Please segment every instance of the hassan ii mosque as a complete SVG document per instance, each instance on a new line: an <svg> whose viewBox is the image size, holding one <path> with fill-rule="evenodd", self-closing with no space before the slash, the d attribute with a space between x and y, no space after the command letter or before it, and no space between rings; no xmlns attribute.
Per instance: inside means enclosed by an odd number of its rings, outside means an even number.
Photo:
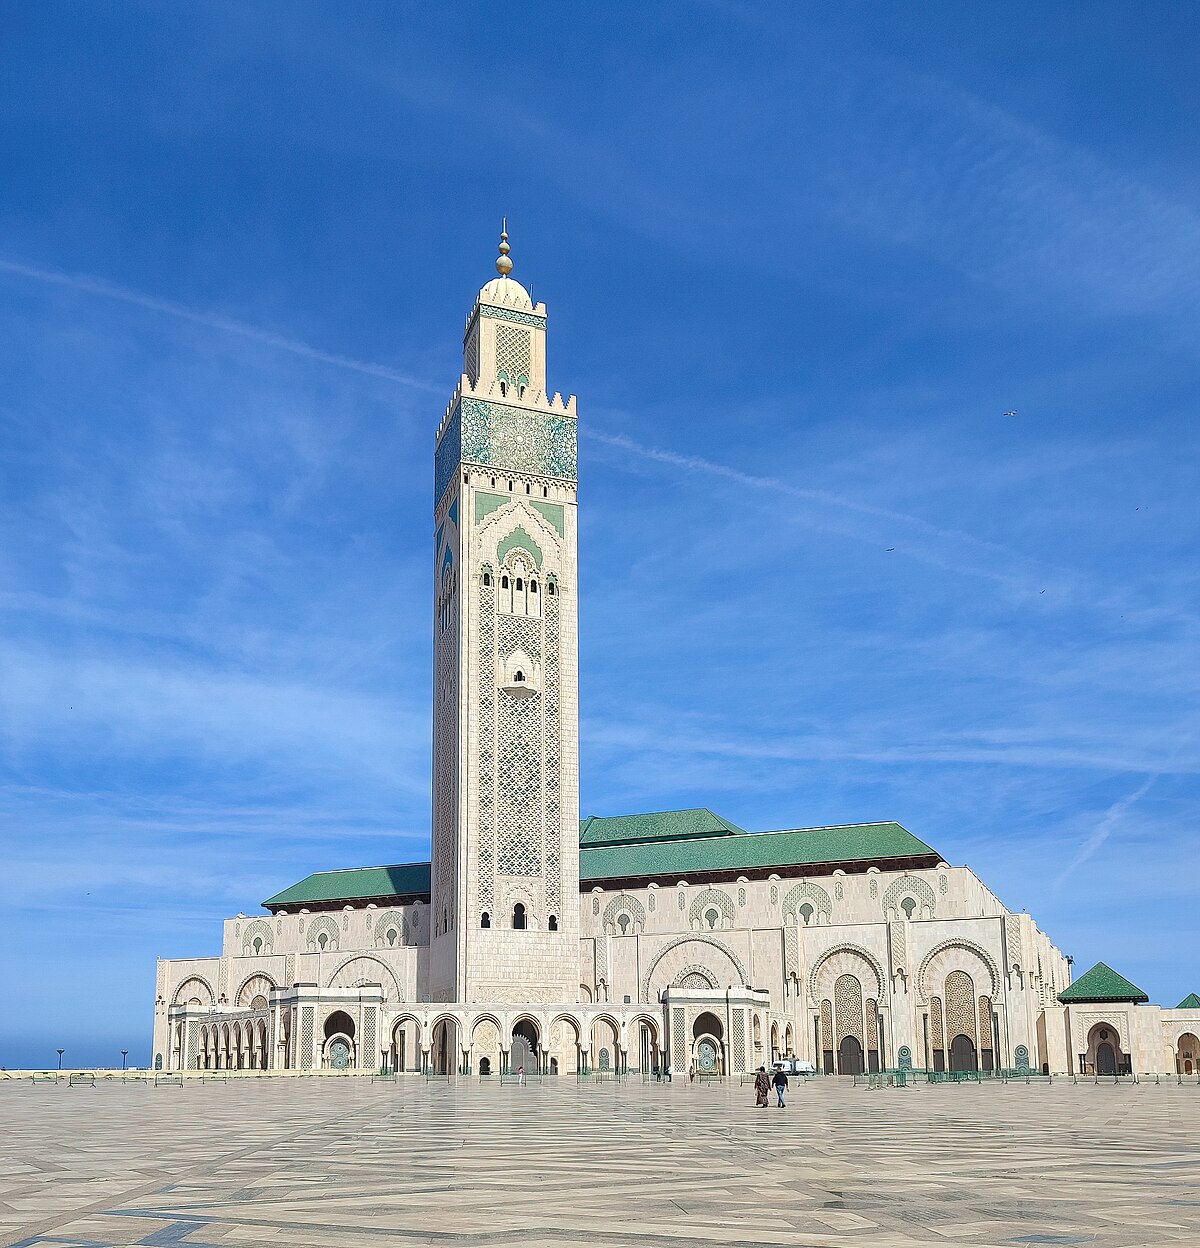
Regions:
<svg viewBox="0 0 1200 1248"><path fill-rule="evenodd" d="M434 482L432 862L319 871L266 899L261 916L226 919L220 956L158 961L153 1051L155 1068L439 1071L484 1076L522 1067L548 1075L662 1069L731 1075L792 1055L831 1075L888 1069L1195 1072L1200 1066L1200 997L1166 1010L1102 962L1072 983L1068 960L1026 913L1011 913L975 874L893 822L748 833L705 808L578 819L577 401L547 389L546 312L513 277L507 234L502 234L496 276L481 288L466 323L462 374L437 431Z"/></svg>

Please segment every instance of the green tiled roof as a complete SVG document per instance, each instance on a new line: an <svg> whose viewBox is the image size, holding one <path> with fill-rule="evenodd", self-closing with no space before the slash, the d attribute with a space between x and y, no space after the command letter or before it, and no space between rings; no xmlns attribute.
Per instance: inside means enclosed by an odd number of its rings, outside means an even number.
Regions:
<svg viewBox="0 0 1200 1248"><path fill-rule="evenodd" d="M649 841L690 839L697 837L726 836L745 833L743 829L726 821L707 808L694 808L684 810L605 817L590 816L582 821L580 831L580 847L605 845L630 844Z"/></svg>
<svg viewBox="0 0 1200 1248"><path fill-rule="evenodd" d="M580 882L629 877L679 876L744 869L782 868L870 860L929 858L938 861L938 853L895 822L788 831L694 838L690 840L656 841L580 849Z"/></svg>
<svg viewBox="0 0 1200 1248"><path fill-rule="evenodd" d="M1182 1009L1200 1009L1200 997L1195 993L1191 993L1175 1008Z"/></svg>
<svg viewBox="0 0 1200 1248"><path fill-rule="evenodd" d="M1058 994L1059 1001L1066 1004L1131 1002L1145 1004L1149 999L1146 993L1101 961Z"/></svg>
<svg viewBox="0 0 1200 1248"><path fill-rule="evenodd" d="M925 866L939 862L938 853L898 824L891 822L748 834L708 810L701 809L607 818L590 817L581 824L580 883L607 879L699 876L709 873L876 861L926 859ZM431 892L429 862L314 873L262 903L266 908L297 907L312 904L363 902L399 896L426 896Z"/></svg>
<svg viewBox="0 0 1200 1248"><path fill-rule="evenodd" d="M264 907L298 906L310 902L346 901L408 895L429 895L431 887L430 862L318 872L311 875L263 902Z"/></svg>

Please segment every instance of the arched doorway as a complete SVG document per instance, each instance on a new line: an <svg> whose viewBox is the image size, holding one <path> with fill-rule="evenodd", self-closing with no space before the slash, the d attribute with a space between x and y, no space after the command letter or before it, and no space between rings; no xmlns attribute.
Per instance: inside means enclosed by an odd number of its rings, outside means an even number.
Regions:
<svg viewBox="0 0 1200 1248"><path fill-rule="evenodd" d="M1114 1046L1109 1041L1105 1040L1099 1043L1096 1050L1096 1059L1095 1063L1096 1073L1102 1075L1116 1075L1116 1059Z"/></svg>
<svg viewBox="0 0 1200 1248"><path fill-rule="evenodd" d="M709 1010L698 1015L693 1027L694 1046L693 1051L694 1062L700 1074L707 1076L720 1075L724 1073L724 1063L723 1026L719 1018Z"/></svg>
<svg viewBox="0 0 1200 1248"><path fill-rule="evenodd" d="M355 1031L354 1021L346 1011L336 1010L329 1015L324 1024L324 1033L326 1040L325 1054L327 1066L333 1069L344 1070L352 1066Z"/></svg>
<svg viewBox="0 0 1200 1248"><path fill-rule="evenodd" d="M843 1036L841 1044L837 1046L837 1069L838 1075L862 1075L863 1070L862 1059L862 1046L857 1036Z"/></svg>
<svg viewBox="0 0 1200 1248"><path fill-rule="evenodd" d="M855 1036L845 1036L840 1042L838 1054L838 1073L856 1075L864 1072L863 1050L861 1044Z"/></svg>
<svg viewBox="0 0 1200 1248"><path fill-rule="evenodd" d="M1180 1036L1177 1042L1177 1072L1183 1074L1191 1074L1196 1073L1197 1063L1200 1059L1200 1041L1195 1034L1189 1032Z"/></svg>
<svg viewBox="0 0 1200 1248"><path fill-rule="evenodd" d="M512 1036L512 1043L509 1056L509 1070L514 1073L523 1067L527 1073L538 1071L539 1036L535 1025L530 1019L523 1019L514 1026Z"/></svg>
<svg viewBox="0 0 1200 1248"><path fill-rule="evenodd" d="M1126 1065L1118 1031L1111 1024L1104 1022L1092 1027L1088 1035L1088 1046L1085 1061L1092 1071L1097 1075L1117 1075L1123 1073Z"/></svg>
<svg viewBox="0 0 1200 1248"><path fill-rule="evenodd" d="M434 1025L431 1035L431 1061L434 1072L441 1074L451 1074L458 1072L459 1060L457 1038L458 1029L456 1021L452 1018L442 1018Z"/></svg>
<svg viewBox="0 0 1200 1248"><path fill-rule="evenodd" d="M978 1071L977 1051L973 1040L965 1034L958 1034L952 1040L950 1048L950 1063L949 1068L951 1072Z"/></svg>

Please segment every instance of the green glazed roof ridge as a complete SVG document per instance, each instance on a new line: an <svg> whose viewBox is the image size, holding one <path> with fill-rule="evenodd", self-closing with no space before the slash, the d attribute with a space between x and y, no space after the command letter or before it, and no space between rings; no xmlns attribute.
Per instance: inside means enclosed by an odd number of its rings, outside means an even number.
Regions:
<svg viewBox="0 0 1200 1248"><path fill-rule="evenodd" d="M370 867L359 867L313 872L260 903L265 907L321 902L342 901L360 898L428 893L430 886L430 862L411 862Z"/></svg>
<svg viewBox="0 0 1200 1248"><path fill-rule="evenodd" d="M692 807L672 810L643 812L604 816L591 814L580 822L580 846L586 847L610 844L628 844L646 840L665 841L692 839L715 836L746 835L745 829L723 818L707 807Z"/></svg>
<svg viewBox="0 0 1200 1248"><path fill-rule="evenodd" d="M1099 962L1058 994L1059 1001L1067 1003L1110 1002L1128 1002L1141 1003L1148 1002L1149 998L1145 992L1103 962Z"/></svg>

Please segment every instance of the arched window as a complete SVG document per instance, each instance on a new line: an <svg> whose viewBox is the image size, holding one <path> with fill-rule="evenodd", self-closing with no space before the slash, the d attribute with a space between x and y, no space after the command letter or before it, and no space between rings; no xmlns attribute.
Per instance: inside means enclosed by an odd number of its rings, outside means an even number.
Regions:
<svg viewBox="0 0 1200 1248"><path fill-rule="evenodd" d="M480 924L481 928L486 929L490 928L491 922L489 912L483 912L481 916L481 922Z"/></svg>
<svg viewBox="0 0 1200 1248"><path fill-rule="evenodd" d="M523 671L519 670L514 673L514 683L524 683L525 679Z"/></svg>
<svg viewBox="0 0 1200 1248"><path fill-rule="evenodd" d="M916 907L916 903L914 899L910 897L905 897L901 903L901 908L904 912L907 918L911 920Z"/></svg>
<svg viewBox="0 0 1200 1248"><path fill-rule="evenodd" d="M547 588L547 592L549 596L554 596L556 592L556 588L554 583L550 582Z"/></svg>
<svg viewBox="0 0 1200 1248"><path fill-rule="evenodd" d="M517 902L513 909L512 926L514 930L525 930L527 925L527 920L526 909L523 903Z"/></svg>
<svg viewBox="0 0 1200 1248"><path fill-rule="evenodd" d="M542 490L543 497L548 497L548 487L543 485Z"/></svg>
<svg viewBox="0 0 1200 1248"><path fill-rule="evenodd" d="M622 935L627 934L631 921L629 914L621 913L617 919L617 923Z"/></svg>
<svg viewBox="0 0 1200 1248"><path fill-rule="evenodd" d="M805 925L810 923L814 913L814 909L812 905L806 902L800 908L799 912Z"/></svg>
<svg viewBox="0 0 1200 1248"><path fill-rule="evenodd" d="M518 577L515 582L515 588L518 592L523 590L523 582L522 578Z"/></svg>
<svg viewBox="0 0 1200 1248"><path fill-rule="evenodd" d="M502 397L506 396L507 390L507 382L501 379L499 382L500 393Z"/></svg>
<svg viewBox="0 0 1200 1248"><path fill-rule="evenodd" d="M528 496L531 492L531 483L527 482L526 485L526 492Z"/></svg>
<svg viewBox="0 0 1200 1248"><path fill-rule="evenodd" d="M530 594L536 595L538 592L538 585L536 580L531 580L529 586L529 590Z"/></svg>
<svg viewBox="0 0 1200 1248"><path fill-rule="evenodd" d="M491 587L491 574L487 572L484 572L482 578L482 582L485 587Z"/></svg>
<svg viewBox="0 0 1200 1248"><path fill-rule="evenodd" d="M261 936L256 936L253 941L253 945L254 953L257 954L261 953L263 942Z"/></svg>
<svg viewBox="0 0 1200 1248"><path fill-rule="evenodd" d="M506 575L501 578L501 588L507 590L509 587L509 579Z"/></svg>
<svg viewBox="0 0 1200 1248"><path fill-rule="evenodd" d="M558 931L558 926L557 917L554 915L550 915L548 921L548 930L553 931Z"/></svg>
<svg viewBox="0 0 1200 1248"><path fill-rule="evenodd" d="M394 947L396 945L398 938L398 934L396 928L389 928L386 934L387 945Z"/></svg>
<svg viewBox="0 0 1200 1248"><path fill-rule="evenodd" d="M317 942L321 950L325 949L328 943L328 936L326 932L322 932L318 935Z"/></svg>

